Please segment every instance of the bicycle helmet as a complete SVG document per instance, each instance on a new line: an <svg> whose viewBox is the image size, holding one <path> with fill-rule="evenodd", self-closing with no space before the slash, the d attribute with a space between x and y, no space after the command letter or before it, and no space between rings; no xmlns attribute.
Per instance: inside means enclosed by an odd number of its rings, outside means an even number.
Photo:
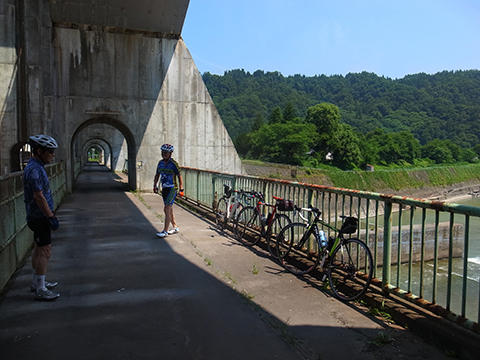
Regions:
<svg viewBox="0 0 480 360"><path fill-rule="evenodd" d="M34 135L29 138L30 140L30 145L34 147L40 147L48 149L57 149L58 145L56 141L53 137L46 135Z"/></svg>
<svg viewBox="0 0 480 360"><path fill-rule="evenodd" d="M161 146L161 150L164 151L169 152L173 152L174 150L174 149L173 145L168 144L164 144Z"/></svg>

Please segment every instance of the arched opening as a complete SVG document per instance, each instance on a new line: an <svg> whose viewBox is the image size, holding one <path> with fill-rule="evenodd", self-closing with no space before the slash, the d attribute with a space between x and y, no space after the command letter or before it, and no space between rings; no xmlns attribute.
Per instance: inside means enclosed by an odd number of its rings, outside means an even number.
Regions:
<svg viewBox="0 0 480 360"><path fill-rule="evenodd" d="M104 163L104 160L105 152L103 148L98 145L93 145L88 148L87 153L87 158L88 162L96 162L101 165L105 164Z"/></svg>
<svg viewBox="0 0 480 360"><path fill-rule="evenodd" d="M23 171L31 156L31 150L30 145L23 143L16 143L11 149L11 155L10 159L11 159L10 164L11 172Z"/></svg>
<svg viewBox="0 0 480 360"><path fill-rule="evenodd" d="M111 143L103 138L92 138L86 141L85 142L82 148L83 153L86 154L86 159L88 154L87 153L89 148L92 147L97 146L101 148L103 152L104 156L104 165L110 168L111 171L115 172L116 170L115 165L117 160L118 160L113 151Z"/></svg>
<svg viewBox="0 0 480 360"><path fill-rule="evenodd" d="M74 146L80 132L91 125L98 124L106 124L112 126L121 132L127 144L128 161L126 166L128 174L128 181L129 187L133 190L137 189L136 180L136 144L134 136L128 127L123 123L117 119L106 116L99 116L88 120L81 124L76 130L72 137L70 147L70 168L71 184L72 186L75 176L75 164L79 161L75 156L75 150Z"/></svg>

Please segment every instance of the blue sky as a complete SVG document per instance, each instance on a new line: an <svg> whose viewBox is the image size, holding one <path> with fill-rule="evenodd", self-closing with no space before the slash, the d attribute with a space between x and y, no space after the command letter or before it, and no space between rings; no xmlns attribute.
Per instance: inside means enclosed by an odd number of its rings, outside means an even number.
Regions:
<svg viewBox="0 0 480 360"><path fill-rule="evenodd" d="M281 72L285 76L299 74L310 76L323 74L327 75L355 73L365 71L392 78L401 78L409 74L424 72L430 74L445 70L459 70L480 69L480 0L239 0L191 0L181 34L200 72L223 74L225 70L240 69L251 72L258 70Z"/></svg>

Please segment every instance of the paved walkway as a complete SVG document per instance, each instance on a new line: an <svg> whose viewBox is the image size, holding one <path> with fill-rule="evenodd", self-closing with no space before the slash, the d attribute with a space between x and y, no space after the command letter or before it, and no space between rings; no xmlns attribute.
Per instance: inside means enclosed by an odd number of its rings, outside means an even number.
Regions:
<svg viewBox="0 0 480 360"><path fill-rule="evenodd" d="M8 293L0 305L0 359L9 359L213 359L354 359L358 360L399 359L443 360L448 358L444 352L426 343L411 332L368 315L366 307L356 304L344 304L321 291L321 284L309 276L303 280L284 272L260 247L246 248L229 236L218 234L212 222L175 204L175 213L181 232L161 240L154 235L162 228L163 207L160 196L152 194L135 195L127 190L120 177L97 165L88 165L77 181L75 191L64 200L57 212L61 227L54 235L53 253L46 279L59 282L57 290L62 296L54 302L36 302L29 290L31 271L29 263L19 270ZM373 345L382 331L392 341L384 345Z"/></svg>

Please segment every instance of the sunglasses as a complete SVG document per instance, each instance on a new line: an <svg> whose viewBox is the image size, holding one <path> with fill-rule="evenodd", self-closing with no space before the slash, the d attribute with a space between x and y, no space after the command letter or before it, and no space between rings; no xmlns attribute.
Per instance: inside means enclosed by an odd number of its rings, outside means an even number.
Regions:
<svg viewBox="0 0 480 360"><path fill-rule="evenodd" d="M54 154L55 153L55 149L47 149L47 150L50 154Z"/></svg>

